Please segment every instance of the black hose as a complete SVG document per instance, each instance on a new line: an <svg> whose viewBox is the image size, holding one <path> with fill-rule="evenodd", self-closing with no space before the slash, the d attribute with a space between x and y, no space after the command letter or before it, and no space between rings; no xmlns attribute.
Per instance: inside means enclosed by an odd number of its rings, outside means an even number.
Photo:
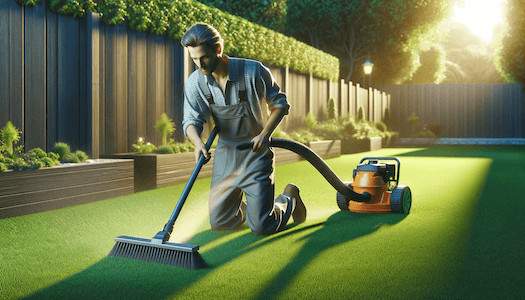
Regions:
<svg viewBox="0 0 525 300"><path fill-rule="evenodd" d="M320 172L320 173L328 182L331 185L340 193L349 198L355 201L364 202L370 200L370 195L367 193L363 194L357 193L347 186L341 180L324 161L324 160L309 148L303 144L290 140L279 138L270 138L270 147L286 149L299 155L305 159ZM246 143L238 146L239 149L246 149L252 147L253 143Z"/></svg>

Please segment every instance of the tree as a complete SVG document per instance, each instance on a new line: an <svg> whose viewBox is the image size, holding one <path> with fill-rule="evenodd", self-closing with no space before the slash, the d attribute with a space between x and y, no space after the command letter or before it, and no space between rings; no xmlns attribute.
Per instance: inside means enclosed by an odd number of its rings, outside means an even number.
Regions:
<svg viewBox="0 0 525 300"><path fill-rule="evenodd" d="M439 83L443 80L445 76L446 64L445 51L438 45L433 45L430 49L422 51L419 57L420 65L419 67L413 75L412 80L411 78L410 83Z"/></svg>
<svg viewBox="0 0 525 300"><path fill-rule="evenodd" d="M507 80L525 83L525 39L522 38L525 33L525 2L521 0L507 0L507 19L508 27L502 40L501 48L498 52L497 64L500 72Z"/></svg>
<svg viewBox="0 0 525 300"><path fill-rule="evenodd" d="M417 68L419 50L421 43L438 23L448 15L450 7L449 1L433 0L382 1L378 0L365 1L355 0L290 0L288 4L287 23L287 33L313 46L321 49L339 57L341 61L341 76L355 81L361 78L361 69L357 67L369 56L374 62L374 70L373 83L398 83L410 78Z"/></svg>

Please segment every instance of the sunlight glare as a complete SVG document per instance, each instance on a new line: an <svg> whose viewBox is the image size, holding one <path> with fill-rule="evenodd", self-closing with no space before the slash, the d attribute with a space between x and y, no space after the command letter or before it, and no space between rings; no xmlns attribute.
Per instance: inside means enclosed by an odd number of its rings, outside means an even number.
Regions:
<svg viewBox="0 0 525 300"><path fill-rule="evenodd" d="M454 20L464 24L468 29L485 42L488 43L492 40L493 33L496 25L502 23L504 16L503 8L504 4L504 0L464 0L454 6Z"/></svg>

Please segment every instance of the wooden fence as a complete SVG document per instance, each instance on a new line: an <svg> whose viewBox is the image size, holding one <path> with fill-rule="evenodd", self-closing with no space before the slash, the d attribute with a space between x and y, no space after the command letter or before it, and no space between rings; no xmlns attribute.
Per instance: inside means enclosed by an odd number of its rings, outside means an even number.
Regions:
<svg viewBox="0 0 525 300"><path fill-rule="evenodd" d="M140 135L148 141L159 143L160 138L154 129L155 120L164 112L174 119L178 138L182 137L181 129L183 98L183 87L186 79L194 69L193 64L179 42L167 38L133 31L123 25L113 26L104 25L95 14L79 19L58 15L46 9L44 3L32 8L22 7L13 0L0 2L0 126L10 119L23 133L25 149L39 147L49 150L57 140L67 142L75 149L87 150L93 156L128 151ZM337 114L341 116L355 116L359 107L363 107L366 118L377 121L389 104L389 95L372 90L367 90L348 82L334 82L295 72L287 68L270 67L276 81L286 93L292 108L285 124L301 123L309 112L318 116L327 111L327 103L330 98L334 100Z"/></svg>
<svg viewBox="0 0 525 300"><path fill-rule="evenodd" d="M414 113L420 117L422 123L437 127L441 132L440 137L461 138L525 138L525 94L522 84L417 84L415 85L397 85L384 87L392 96L391 115L393 126L399 130L404 137L410 134L411 129L407 121L410 115Z"/></svg>

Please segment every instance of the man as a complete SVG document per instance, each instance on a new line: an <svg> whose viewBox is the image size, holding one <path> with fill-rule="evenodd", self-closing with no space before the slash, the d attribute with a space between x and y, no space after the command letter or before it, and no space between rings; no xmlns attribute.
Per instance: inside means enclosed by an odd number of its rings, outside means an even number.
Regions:
<svg viewBox="0 0 525 300"><path fill-rule="evenodd" d="M191 58L198 69L191 74L185 86L183 130L185 134L195 145L195 159L201 154L210 157L200 136L205 122L212 118L219 129L219 139L215 152L211 189L209 203L211 228L215 230L225 229L230 230L239 228L246 221L254 234L271 234L284 229L291 215L295 223L303 223L306 217L306 209L299 195L299 189L291 184L287 185L283 193L274 200L274 155L269 145L269 138L289 109L285 94L280 91L268 68L257 61L231 57L223 54L224 43L218 31L208 24L198 23L189 28L180 41L188 50ZM262 105L264 100L271 111L269 118L264 122ZM252 141L254 146L250 149L240 150L237 145ZM247 204L242 201L242 193L246 194Z"/></svg>

